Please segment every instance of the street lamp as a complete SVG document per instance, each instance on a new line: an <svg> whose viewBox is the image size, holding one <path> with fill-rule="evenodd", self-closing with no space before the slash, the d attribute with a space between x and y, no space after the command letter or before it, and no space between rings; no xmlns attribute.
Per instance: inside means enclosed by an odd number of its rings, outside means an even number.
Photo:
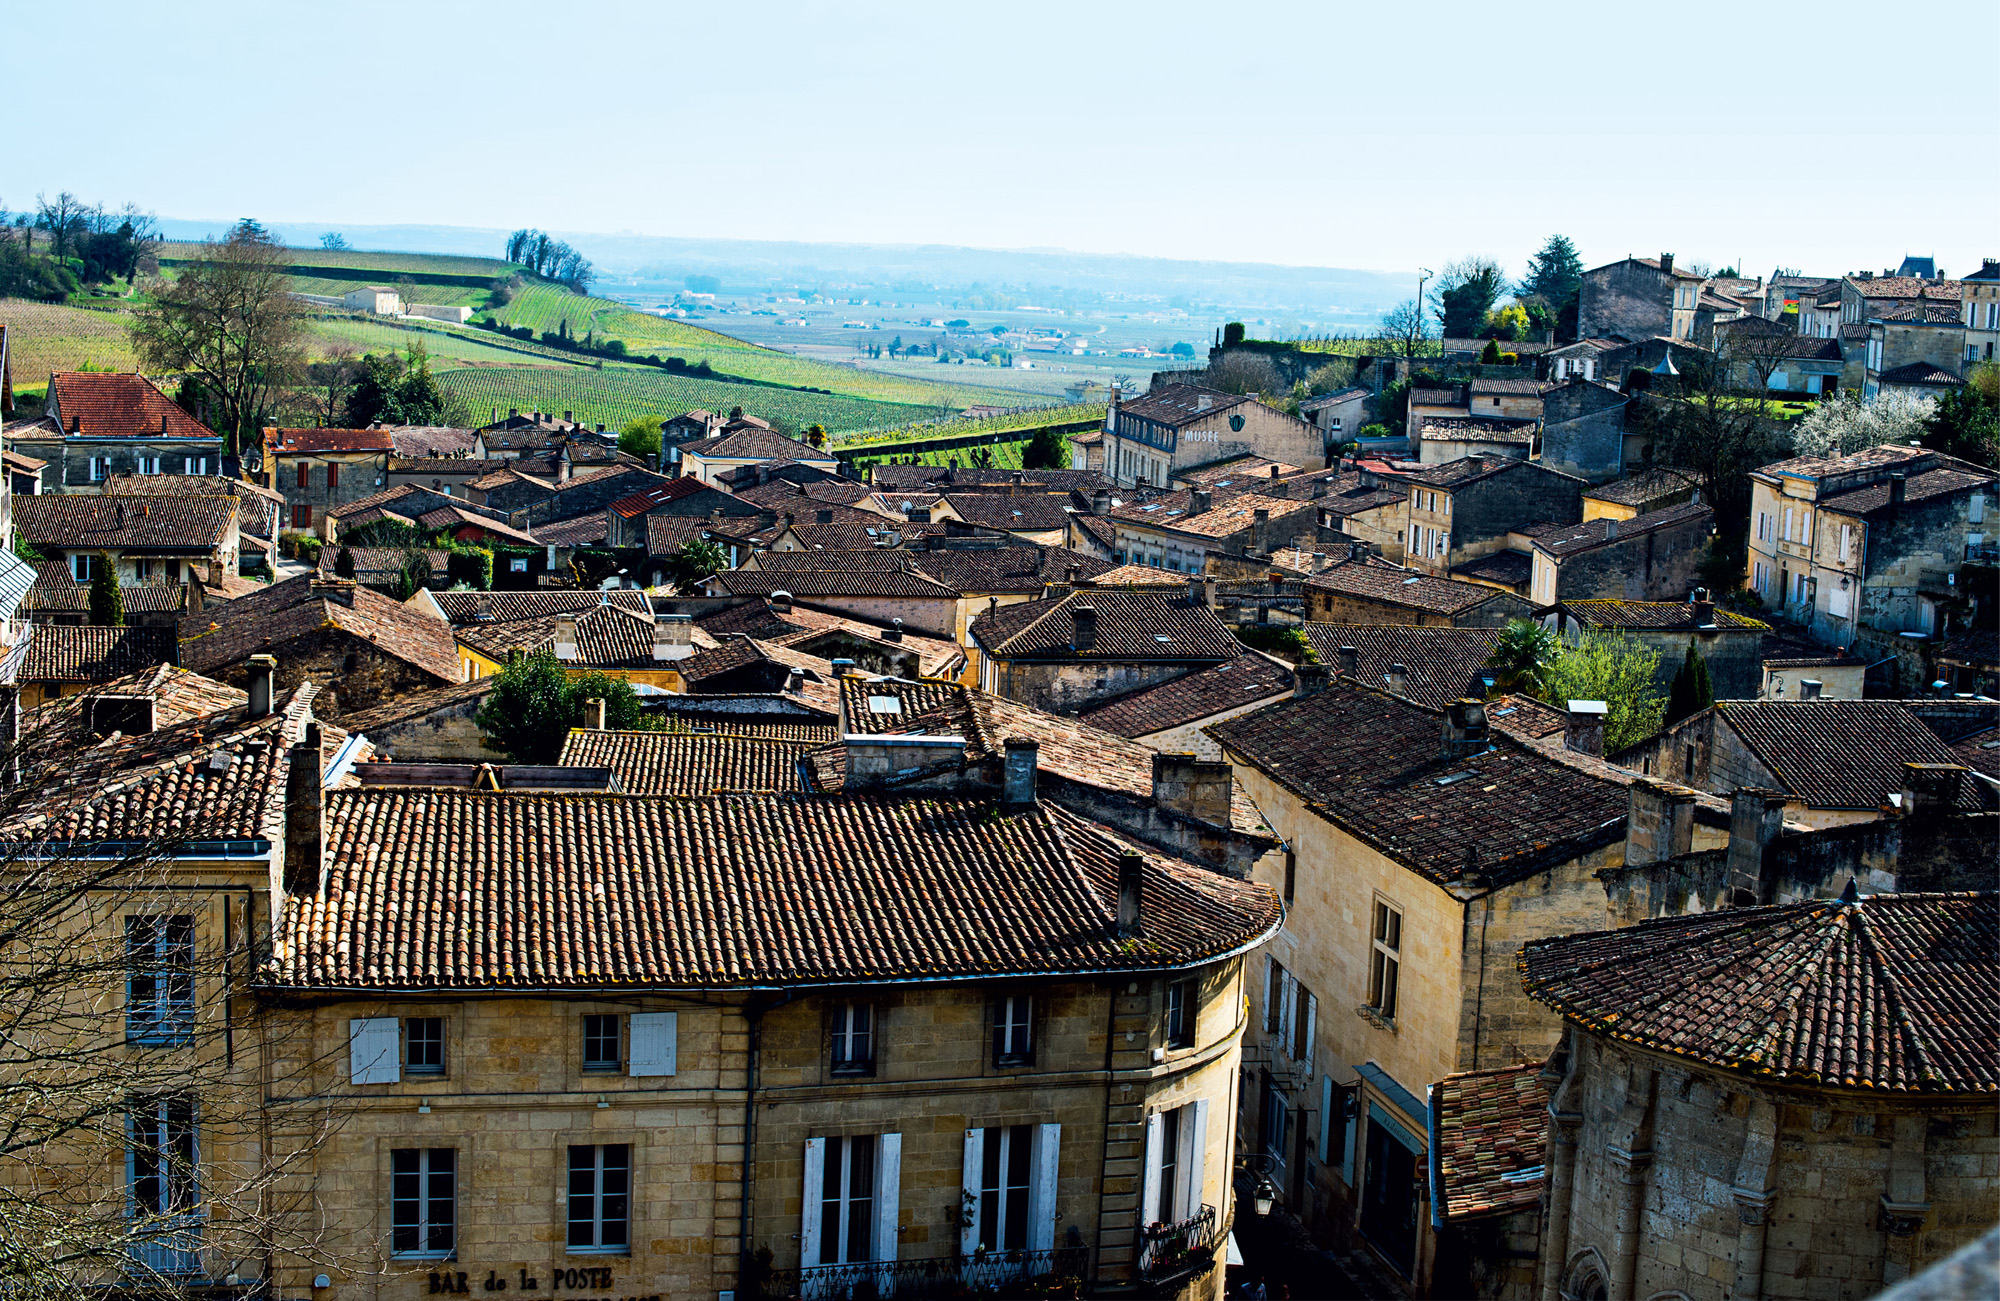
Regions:
<svg viewBox="0 0 2000 1301"><path fill-rule="evenodd" d="M1256 1214L1260 1217L1269 1216L1276 1197L1276 1189L1268 1178L1264 1178L1256 1186L1253 1195Z"/></svg>

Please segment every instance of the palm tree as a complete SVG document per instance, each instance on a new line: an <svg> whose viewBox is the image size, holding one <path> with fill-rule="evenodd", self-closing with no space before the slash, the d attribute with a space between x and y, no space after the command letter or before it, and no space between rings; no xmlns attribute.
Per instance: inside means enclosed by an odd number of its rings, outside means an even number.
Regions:
<svg viewBox="0 0 2000 1301"><path fill-rule="evenodd" d="M1540 623L1527 619L1510 619L1498 638L1485 664L1497 670L1495 684L1500 691L1540 691L1544 672L1559 650L1556 636Z"/></svg>

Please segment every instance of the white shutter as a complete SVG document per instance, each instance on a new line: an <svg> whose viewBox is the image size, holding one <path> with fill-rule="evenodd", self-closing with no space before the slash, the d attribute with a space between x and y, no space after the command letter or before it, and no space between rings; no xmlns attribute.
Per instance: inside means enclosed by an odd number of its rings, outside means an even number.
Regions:
<svg viewBox="0 0 2000 1301"><path fill-rule="evenodd" d="M898 1258L898 1234L900 1179L901 1136L899 1132L879 1135L877 1145L876 1219L873 1258L880 1261L892 1261Z"/></svg>
<svg viewBox="0 0 2000 1301"><path fill-rule="evenodd" d="M808 1267L820 1263L822 1198L824 1194L824 1166L826 1155L826 1138L810 1138L805 1145L800 1241L801 1267Z"/></svg>
<svg viewBox="0 0 2000 1301"><path fill-rule="evenodd" d="M1307 993L1305 1041L1295 1055L1306 1067L1309 1073L1314 1054L1314 1044L1316 1037L1316 1025L1317 1003L1316 996Z"/></svg>
<svg viewBox="0 0 2000 1301"><path fill-rule="evenodd" d="M962 1185L962 1209L965 1213L961 1224L960 1239L960 1253L968 1258L975 1253L981 1240L979 1219L981 1183L983 1168L983 1142L984 1130L980 1128L969 1128L965 1131Z"/></svg>
<svg viewBox="0 0 2000 1301"><path fill-rule="evenodd" d="M1318 1157L1322 1165L1329 1164L1331 1157L1331 1138L1336 1118L1333 1113L1333 1081L1330 1073L1322 1076Z"/></svg>
<svg viewBox="0 0 2000 1301"><path fill-rule="evenodd" d="M1204 1098L1195 1101L1192 1107L1192 1124L1183 1122L1182 1133L1190 1135L1185 1158L1183 1162L1185 1191L1178 1209L1182 1219L1196 1215L1203 1204L1205 1174L1206 1130L1210 1101Z"/></svg>
<svg viewBox="0 0 2000 1301"><path fill-rule="evenodd" d="M1149 1115L1147 1119L1140 1212L1141 1225L1159 1222L1161 1193L1160 1180L1162 1129L1162 1116L1157 1112Z"/></svg>
<svg viewBox="0 0 2000 1301"><path fill-rule="evenodd" d="M398 1017L383 1018L358 1018L350 1020L350 1080L357 1085L400 1083L400 1023Z"/></svg>
<svg viewBox="0 0 2000 1301"><path fill-rule="evenodd" d="M629 1035L630 1045L628 1076L673 1076L676 1071L677 1013L634 1013L629 1018Z"/></svg>
<svg viewBox="0 0 2000 1301"><path fill-rule="evenodd" d="M1053 1249L1057 1198L1061 1127L1058 1122L1038 1125L1034 1155L1034 1177L1028 1249L1038 1251Z"/></svg>

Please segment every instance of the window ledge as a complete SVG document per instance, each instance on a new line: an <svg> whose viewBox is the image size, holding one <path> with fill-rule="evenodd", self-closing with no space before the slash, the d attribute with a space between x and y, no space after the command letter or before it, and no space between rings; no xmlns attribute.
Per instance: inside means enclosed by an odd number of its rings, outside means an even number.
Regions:
<svg viewBox="0 0 2000 1301"><path fill-rule="evenodd" d="M1383 1016L1377 1009L1369 1005L1361 1005L1356 1008L1357 1015L1378 1027L1392 1033L1397 1033L1397 1022L1392 1018Z"/></svg>
<svg viewBox="0 0 2000 1301"><path fill-rule="evenodd" d="M568 1256L615 1257L628 1257L632 1254L630 1246L602 1247L590 1247L566 1246L564 1254Z"/></svg>
<svg viewBox="0 0 2000 1301"><path fill-rule="evenodd" d="M456 1261L456 1250L452 1249L440 1251L424 1251L390 1252L390 1259L398 1261L422 1261L433 1262Z"/></svg>

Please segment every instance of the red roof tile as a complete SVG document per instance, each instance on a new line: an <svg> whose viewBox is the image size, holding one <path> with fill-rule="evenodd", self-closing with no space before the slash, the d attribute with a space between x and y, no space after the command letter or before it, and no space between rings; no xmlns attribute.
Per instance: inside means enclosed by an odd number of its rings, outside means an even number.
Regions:
<svg viewBox="0 0 2000 1301"><path fill-rule="evenodd" d="M220 436L187 414L144 375L77 372L63 372L52 375L48 393L48 408L60 414L64 431L75 431L86 437L159 438L186 440L216 439Z"/></svg>
<svg viewBox="0 0 2000 1301"><path fill-rule="evenodd" d="M1538 1063L1524 1063L1513 1067L1448 1075L1431 1088L1433 1174L1445 1221L1460 1221L1537 1207L1543 1186L1549 1095Z"/></svg>

